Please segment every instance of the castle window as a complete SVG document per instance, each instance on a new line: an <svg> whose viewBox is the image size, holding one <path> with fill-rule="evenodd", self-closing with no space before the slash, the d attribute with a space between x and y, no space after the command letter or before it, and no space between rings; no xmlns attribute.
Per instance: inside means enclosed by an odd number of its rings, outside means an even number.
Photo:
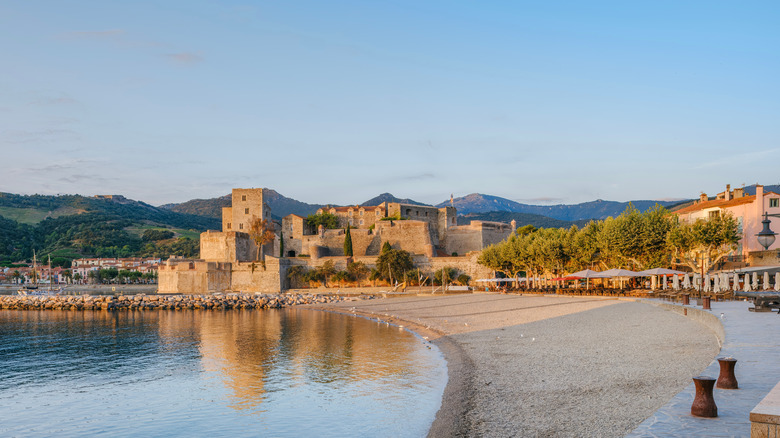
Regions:
<svg viewBox="0 0 780 438"><path fill-rule="evenodd" d="M416 216L419 216L419 211L416 211Z"/></svg>
<svg viewBox="0 0 780 438"><path fill-rule="evenodd" d="M242 201L246 201L246 195L242 195Z"/></svg>
<svg viewBox="0 0 780 438"><path fill-rule="evenodd" d="M363 225L364 224L364 220L362 218L359 223L361 224L359 225Z"/></svg>
<svg viewBox="0 0 780 438"><path fill-rule="evenodd" d="M452 219L452 224L455 224L456 223L456 219L454 216Z"/></svg>
<svg viewBox="0 0 780 438"><path fill-rule="evenodd" d="M227 223L227 224L226 228L229 229L233 228L232 227L232 223Z"/></svg>
<svg viewBox="0 0 780 438"><path fill-rule="evenodd" d="M425 215L427 217L428 217L428 213L426 210Z"/></svg>
<svg viewBox="0 0 780 438"><path fill-rule="evenodd" d="M780 202L780 198L771 198L769 201L769 207L772 208L776 208L779 206Z"/></svg>
<svg viewBox="0 0 780 438"><path fill-rule="evenodd" d="M243 229L243 223L242 223L240 224L239 225L239 229Z"/></svg>
<svg viewBox="0 0 780 438"><path fill-rule="evenodd" d="M249 208L245 208L245 214L249 214Z"/></svg>
<svg viewBox="0 0 780 438"><path fill-rule="evenodd" d="M411 214L411 209L406 209L406 216L410 216Z"/></svg>

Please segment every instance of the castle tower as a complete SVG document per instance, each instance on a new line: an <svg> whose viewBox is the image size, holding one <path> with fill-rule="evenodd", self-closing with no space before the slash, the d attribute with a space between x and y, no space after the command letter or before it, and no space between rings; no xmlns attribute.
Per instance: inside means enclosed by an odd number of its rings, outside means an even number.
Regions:
<svg viewBox="0 0 780 438"><path fill-rule="evenodd" d="M266 219L270 218L270 208L263 202L263 189L232 189L232 207L223 207L222 212L223 233L232 231L248 233L250 220L254 217L262 219Z"/></svg>

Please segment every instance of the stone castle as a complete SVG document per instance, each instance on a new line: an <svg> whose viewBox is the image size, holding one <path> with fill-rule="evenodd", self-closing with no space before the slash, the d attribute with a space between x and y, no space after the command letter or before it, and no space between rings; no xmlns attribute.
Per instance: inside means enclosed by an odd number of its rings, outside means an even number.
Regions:
<svg viewBox="0 0 780 438"><path fill-rule="evenodd" d="M473 277L491 276L493 272L475 263L479 253L484 247L505 240L513 231L516 225L495 222L473 221L467 225L457 225L457 210L451 206L441 208L426 206L385 202L376 206L328 207L318 210L317 214L328 213L337 216L340 229L311 228L304 217L293 214L284 217L280 222L272 222L270 209L263 199L263 189L232 189L232 206L222 209L222 231L205 231L200 238L200 260L187 260L173 258L159 268L159 293L202 293L232 291L257 292L279 292L288 288L287 271L292 266L316 267L328 260L333 260L338 269L344 269L348 261L343 249L345 230L349 224L353 250L351 260L364 262L368 267L374 267L382 246L387 243L395 249L402 249L411 253L416 264L420 269L434 271L446 266L455 268ZM259 249L249 234L250 222L255 218L264 219L274 224L275 239Z"/></svg>

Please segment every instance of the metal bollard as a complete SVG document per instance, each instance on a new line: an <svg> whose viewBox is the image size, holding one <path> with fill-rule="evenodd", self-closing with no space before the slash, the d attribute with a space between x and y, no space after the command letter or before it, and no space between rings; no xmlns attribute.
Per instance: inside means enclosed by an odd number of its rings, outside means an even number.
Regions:
<svg viewBox="0 0 780 438"><path fill-rule="evenodd" d="M711 305L710 307L711 302L711 298L708 296L704 296L706 297L702 297L702 306L703 310L711 310Z"/></svg>
<svg viewBox="0 0 780 438"><path fill-rule="evenodd" d="M717 407L714 400L713 393L713 389L716 379L705 376L698 376L693 378L695 386L695 396L691 408L691 415L710 418L717 417Z"/></svg>
<svg viewBox="0 0 780 438"><path fill-rule="evenodd" d="M730 357L721 357L717 359L720 366L720 373L716 385L717 388L724 389L738 389L738 383L734 371L737 360Z"/></svg>

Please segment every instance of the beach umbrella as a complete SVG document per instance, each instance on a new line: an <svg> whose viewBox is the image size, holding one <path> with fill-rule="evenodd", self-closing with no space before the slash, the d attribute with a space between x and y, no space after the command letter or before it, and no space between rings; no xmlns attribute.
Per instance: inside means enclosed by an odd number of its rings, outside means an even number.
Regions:
<svg viewBox="0 0 780 438"><path fill-rule="evenodd" d="M720 278L718 275L714 275L713 278L713 290L711 290L715 293L719 293L720 291Z"/></svg>
<svg viewBox="0 0 780 438"><path fill-rule="evenodd" d="M688 274L685 274L683 278L682 287L684 289L690 289L691 287L691 283L690 278Z"/></svg>
<svg viewBox="0 0 780 438"><path fill-rule="evenodd" d="M651 275L651 290L655 290L657 286L657 276L653 275L652 277Z"/></svg>
<svg viewBox="0 0 780 438"><path fill-rule="evenodd" d="M743 290L746 292L750 292L754 289L751 287L750 278L750 274L745 274L744 279L744 283Z"/></svg>
<svg viewBox="0 0 780 438"><path fill-rule="evenodd" d="M751 285L753 290L758 290L758 277L756 272L753 272L752 277L752 283Z"/></svg>
<svg viewBox="0 0 780 438"><path fill-rule="evenodd" d="M775 281L774 290L776 291L780 291L780 272L777 272L775 275Z"/></svg>
<svg viewBox="0 0 780 438"><path fill-rule="evenodd" d="M737 291L740 289L739 276L738 274L734 273L733 278L734 283L733 284L733 291Z"/></svg>
<svg viewBox="0 0 780 438"><path fill-rule="evenodd" d="M703 291L705 292L709 292L711 289L710 281L710 277L709 274L705 274L704 278Z"/></svg>
<svg viewBox="0 0 780 438"><path fill-rule="evenodd" d="M702 287L702 280L700 275L698 274L693 274L693 281L694 289L697 291L701 291Z"/></svg>
<svg viewBox="0 0 780 438"><path fill-rule="evenodd" d="M680 285L679 276L675 275L674 277L673 275L672 286L673 290L678 291L680 290ZM686 277L687 279L687 274Z"/></svg>
<svg viewBox="0 0 780 438"><path fill-rule="evenodd" d="M720 277L721 275L721 287L722 291L728 291L730 288L730 283L729 276L726 272L721 272Z"/></svg>
<svg viewBox="0 0 780 438"><path fill-rule="evenodd" d="M770 290L769 278L769 274L766 270L763 274L763 290L768 291Z"/></svg>

